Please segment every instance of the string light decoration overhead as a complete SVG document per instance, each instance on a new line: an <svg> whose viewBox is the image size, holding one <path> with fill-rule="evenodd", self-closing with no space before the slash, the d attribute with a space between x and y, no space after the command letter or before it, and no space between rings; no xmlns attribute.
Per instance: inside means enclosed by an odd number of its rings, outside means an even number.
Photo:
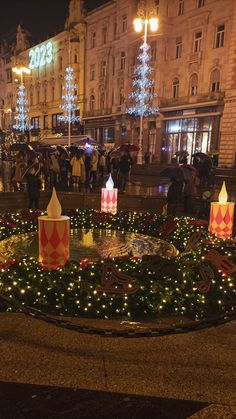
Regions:
<svg viewBox="0 0 236 419"><path fill-rule="evenodd" d="M60 107L64 112L64 114L59 117L59 121L60 120L67 123L68 125L68 146L70 146L71 132L71 124L75 122L80 122L80 117L79 115L75 115L75 111L80 109L79 108L75 103L77 99L76 90L77 89L76 85L74 81L75 80L73 68L69 65L66 69L66 74L64 78L65 79L65 83L63 87L63 91L62 98L64 102Z"/></svg>
<svg viewBox="0 0 236 419"><path fill-rule="evenodd" d="M31 129L32 127L33 126L28 123L29 117L28 115L29 109L25 106L29 103L26 99L25 87L22 83L18 88L17 103L16 110L17 114L15 116L16 124L13 125L13 128L23 133Z"/></svg>

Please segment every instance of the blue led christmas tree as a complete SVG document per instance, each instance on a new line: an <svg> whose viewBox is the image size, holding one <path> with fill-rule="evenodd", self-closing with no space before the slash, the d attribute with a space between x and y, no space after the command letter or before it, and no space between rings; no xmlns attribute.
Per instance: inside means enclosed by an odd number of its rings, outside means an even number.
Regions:
<svg viewBox="0 0 236 419"><path fill-rule="evenodd" d="M135 103L127 108L127 113L132 114L136 116L148 116L156 113L160 110L156 107L152 106L151 102L155 96L152 92L152 87L155 83L151 77L153 70L149 64L150 56L148 52L150 47L147 43L143 43L140 47L140 53L137 58L139 62L135 69L134 73L136 76L133 80L133 85L134 89L129 96L131 100Z"/></svg>
<svg viewBox="0 0 236 419"><path fill-rule="evenodd" d="M26 106L28 103L27 99L26 101L25 88L23 84L21 84L18 90L16 111L17 113L15 116L16 124L13 125L13 128L23 133L32 128L32 127L28 122L29 119L28 114L28 110Z"/></svg>
<svg viewBox="0 0 236 419"><path fill-rule="evenodd" d="M68 146L70 146L71 128L71 123L78 122L80 121L80 116L75 116L75 111L80 109L78 108L74 102L75 102L77 98L76 91L76 86L74 82L74 79L73 68L69 66L69 67L66 68L65 83L63 87L63 93L62 98L65 102L59 107L64 110L64 114L59 117L60 120L65 122L68 123Z"/></svg>
<svg viewBox="0 0 236 419"><path fill-rule="evenodd" d="M156 107L153 107L151 101L155 96L152 91L154 83L153 79L151 78L151 74L153 70L149 64L150 59L149 50L149 45L145 41L140 47L140 53L137 58L139 62L135 69L135 77L133 80L133 85L134 89L129 96L132 101L135 102L131 106L127 108L127 113L140 117L139 149L137 157L137 164L143 164L143 157L142 153L143 141L143 119L145 116L149 116L158 112L160 110Z"/></svg>

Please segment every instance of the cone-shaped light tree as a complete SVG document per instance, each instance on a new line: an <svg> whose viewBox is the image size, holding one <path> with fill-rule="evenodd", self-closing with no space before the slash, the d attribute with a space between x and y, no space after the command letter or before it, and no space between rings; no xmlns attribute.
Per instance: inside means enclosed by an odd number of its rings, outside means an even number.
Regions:
<svg viewBox="0 0 236 419"><path fill-rule="evenodd" d="M64 112L64 114L59 117L60 120L66 122L68 125L68 146L72 145L71 144L71 124L75 122L79 122L80 120L80 116L76 116L75 113L76 110L79 110L79 107L76 106L75 102L77 98L76 91L75 78L73 73L73 69L70 65L66 69L66 74L64 78L65 79L65 83L63 86L63 91L62 98L64 102L60 107Z"/></svg>
<svg viewBox="0 0 236 419"><path fill-rule="evenodd" d="M24 134L24 133L32 128L32 127L29 122L28 109L26 106L29 103L26 99L25 86L21 83L18 89L17 99L16 104L17 102L16 111L17 113L14 118L15 118L16 122L13 126L13 128L20 132Z"/></svg>
<svg viewBox="0 0 236 419"><path fill-rule="evenodd" d="M149 46L145 41L140 47L140 53L137 58L139 62L134 71L135 77L132 82L134 90L130 93L129 98L132 100L133 104L127 108L127 113L136 116L140 116L140 130L139 143L138 164L142 164L142 147L143 125L143 118L159 112L159 108L152 106L151 102L155 96L152 88L154 84L154 80L151 78L153 70L149 64L150 58L149 50Z"/></svg>

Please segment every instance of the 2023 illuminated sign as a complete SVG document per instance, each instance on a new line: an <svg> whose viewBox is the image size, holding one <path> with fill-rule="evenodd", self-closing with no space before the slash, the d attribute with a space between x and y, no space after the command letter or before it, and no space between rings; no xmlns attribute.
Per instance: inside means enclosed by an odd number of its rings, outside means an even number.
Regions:
<svg viewBox="0 0 236 419"><path fill-rule="evenodd" d="M40 46L38 46L34 48L29 51L29 68L31 69L38 68L47 64L51 63L53 59L53 45L51 41L48 42Z"/></svg>

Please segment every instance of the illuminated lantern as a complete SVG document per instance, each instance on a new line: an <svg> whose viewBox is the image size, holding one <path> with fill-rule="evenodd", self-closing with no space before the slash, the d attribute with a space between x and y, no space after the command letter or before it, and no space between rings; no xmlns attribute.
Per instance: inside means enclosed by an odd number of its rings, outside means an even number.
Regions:
<svg viewBox="0 0 236 419"><path fill-rule="evenodd" d="M211 207L209 225L209 231L214 234L219 238L226 239L230 238L232 235L233 226L234 218L234 202L227 202L228 195L226 189L225 183L224 181L221 190L219 194L219 202L212 202Z"/></svg>
<svg viewBox="0 0 236 419"><path fill-rule="evenodd" d="M101 211L103 212L115 214L117 213L117 203L118 189L114 187L114 183L110 173L110 175L108 180L106 183L106 188L102 188L101 201Z"/></svg>
<svg viewBox="0 0 236 419"><path fill-rule="evenodd" d="M56 270L59 266L63 266L68 261L69 257L70 235L70 219L66 216L61 216L61 206L56 193L55 188L53 188L52 196L47 208L47 215L38 217L39 237L39 260L44 268L50 270Z"/></svg>

